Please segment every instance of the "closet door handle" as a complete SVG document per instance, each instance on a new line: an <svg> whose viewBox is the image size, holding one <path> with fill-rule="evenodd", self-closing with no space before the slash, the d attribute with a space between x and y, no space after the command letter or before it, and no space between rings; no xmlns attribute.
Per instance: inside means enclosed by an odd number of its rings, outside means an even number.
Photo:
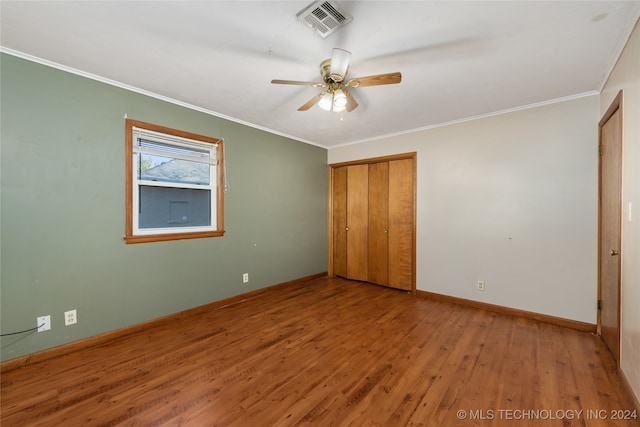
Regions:
<svg viewBox="0 0 640 427"><path fill-rule="evenodd" d="M349 227L346 227L345 230L348 231L349 229Z"/></svg>
<svg viewBox="0 0 640 427"><path fill-rule="evenodd" d="M388 234L388 230L386 228L384 231L385 234Z"/></svg>
<svg viewBox="0 0 640 427"><path fill-rule="evenodd" d="M619 254L620 253L616 250L612 250L614 249L610 250L610 254L611 256L615 256Z"/></svg>

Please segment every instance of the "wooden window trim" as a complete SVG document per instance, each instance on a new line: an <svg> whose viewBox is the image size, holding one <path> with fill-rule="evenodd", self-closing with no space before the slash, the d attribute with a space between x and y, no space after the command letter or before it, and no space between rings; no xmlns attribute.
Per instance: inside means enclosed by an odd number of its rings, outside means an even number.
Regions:
<svg viewBox="0 0 640 427"><path fill-rule="evenodd" d="M223 140L174 129L131 119L126 119L125 126L125 151L126 187L125 191L126 203L126 219L124 240L127 244L200 238L219 237L224 235L224 155ZM218 162L216 170L216 230L211 230L200 232L183 232L143 235L133 235L133 228L133 163L133 127L136 127L198 141L211 143L217 145L217 151L216 155Z"/></svg>

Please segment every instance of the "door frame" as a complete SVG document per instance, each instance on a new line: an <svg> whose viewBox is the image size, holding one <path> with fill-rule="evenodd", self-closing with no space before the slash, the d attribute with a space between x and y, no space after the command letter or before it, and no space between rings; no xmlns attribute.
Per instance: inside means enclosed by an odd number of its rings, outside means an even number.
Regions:
<svg viewBox="0 0 640 427"><path fill-rule="evenodd" d="M618 197L617 197L620 215L617 219L617 231L619 234L619 241L622 242L622 177L623 139L623 125L622 104L623 92L620 90L601 119L598 125L598 145L600 154L598 157L598 259L597 278L598 282L597 293L597 335L602 336L601 320L602 278L602 267L603 261L602 248L603 244L602 239L602 198L602 165L603 161L602 150L602 129L607 122L616 112L620 111L620 164L621 166L618 172L618 177L620 184ZM618 272L617 291L618 300L616 305L617 307L617 349L610 349L615 359L618 366L620 362L619 358L620 352L620 328L621 294L621 264L622 254L619 255L617 266Z"/></svg>
<svg viewBox="0 0 640 427"><path fill-rule="evenodd" d="M333 220L333 172L335 168L344 166L368 164L396 160L409 159L413 159L413 169L412 173L413 187L413 219L412 242L412 276L411 293L416 294L416 237L417 217L416 213L417 209L417 152L408 152L399 154L349 161L329 164L328 183L328 276L334 276L333 259L334 254L333 247L333 227L334 229Z"/></svg>

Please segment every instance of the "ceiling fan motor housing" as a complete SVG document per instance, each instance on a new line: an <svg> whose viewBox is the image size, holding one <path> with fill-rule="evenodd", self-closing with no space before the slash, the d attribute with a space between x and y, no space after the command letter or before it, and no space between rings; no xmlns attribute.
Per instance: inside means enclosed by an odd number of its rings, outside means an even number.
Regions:
<svg viewBox="0 0 640 427"><path fill-rule="evenodd" d="M331 81L330 71L331 67L331 59L327 59L323 61L322 61L320 65L320 71L322 78L326 83L330 83Z"/></svg>
<svg viewBox="0 0 640 427"><path fill-rule="evenodd" d="M324 82L328 84L328 85L342 83L347 75L341 76L337 74L331 74L331 59L326 59L321 63L320 68L320 73Z"/></svg>

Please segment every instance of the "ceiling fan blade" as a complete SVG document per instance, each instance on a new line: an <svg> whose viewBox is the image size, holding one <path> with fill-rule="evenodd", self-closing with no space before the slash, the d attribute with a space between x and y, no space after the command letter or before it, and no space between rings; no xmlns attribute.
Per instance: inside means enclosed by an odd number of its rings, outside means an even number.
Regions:
<svg viewBox="0 0 640 427"><path fill-rule="evenodd" d="M351 52L343 49L338 48L334 48L332 51L331 61L330 76L333 81L338 82L343 81L347 73L348 69Z"/></svg>
<svg viewBox="0 0 640 427"><path fill-rule="evenodd" d="M358 107L358 104L355 99L349 91L345 89L343 89L343 91L347 99L347 103L345 107L345 108L347 112L351 112L353 110L357 107Z"/></svg>
<svg viewBox="0 0 640 427"><path fill-rule="evenodd" d="M320 100L324 94L324 92L315 96L300 107L299 106L298 111L306 111L308 110L320 101Z"/></svg>
<svg viewBox="0 0 640 427"><path fill-rule="evenodd" d="M270 82L273 84L279 84L296 85L300 85L316 87L323 87L327 85L323 82L307 82L303 81L285 80L281 80L275 79Z"/></svg>
<svg viewBox="0 0 640 427"><path fill-rule="evenodd" d="M393 72L395 73L390 73L370 76L358 78L351 79L347 82L346 86L354 88L381 85L391 84L395 84L400 83L402 77L400 72Z"/></svg>

